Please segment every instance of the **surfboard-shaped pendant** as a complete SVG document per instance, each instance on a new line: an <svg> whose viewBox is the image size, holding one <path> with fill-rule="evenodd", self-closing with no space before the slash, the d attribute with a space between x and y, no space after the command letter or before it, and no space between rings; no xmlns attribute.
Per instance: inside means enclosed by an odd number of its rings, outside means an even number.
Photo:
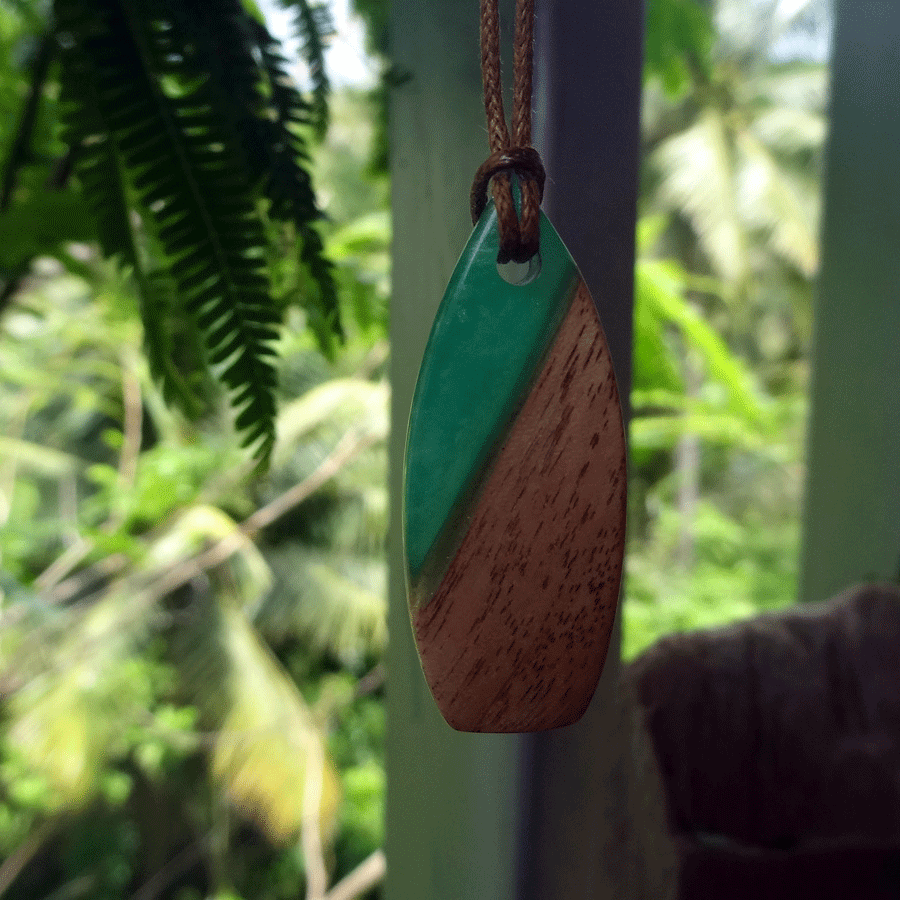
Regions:
<svg viewBox="0 0 900 900"><path fill-rule="evenodd" d="M435 319L418 378L410 417L405 460L404 532L410 617L426 681L443 716L457 730L484 732L537 731L571 724L582 716L596 688L606 656L619 593L624 548L626 497L626 458L622 416L610 354L590 293L555 229L540 213L540 271L524 284L508 284L497 270L498 230L493 204L488 204L460 258Z"/></svg>

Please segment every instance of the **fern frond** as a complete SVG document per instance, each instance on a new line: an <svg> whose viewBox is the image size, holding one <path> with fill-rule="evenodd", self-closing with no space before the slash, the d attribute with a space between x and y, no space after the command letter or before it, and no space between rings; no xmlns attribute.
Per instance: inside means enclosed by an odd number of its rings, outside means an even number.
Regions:
<svg viewBox="0 0 900 900"><path fill-rule="evenodd" d="M294 12L294 21L297 36L301 43L301 53L308 70L312 86L312 98L313 124L321 135L327 126L328 113L327 98L330 91L330 85L325 64L325 53L327 40L335 31L329 9L324 3L307 0L281 0L281 6Z"/></svg>
<svg viewBox="0 0 900 900"><path fill-rule="evenodd" d="M125 264L136 265L137 255L127 200L127 191L121 159L116 149L114 140L101 116L94 59L71 46L62 55L61 90L62 136L73 152L74 168L83 188L83 192L96 220L99 240L104 253L109 257L119 256ZM77 34L84 34L72 4L57 4L56 17L58 33L64 42L74 41Z"/></svg>
<svg viewBox="0 0 900 900"><path fill-rule="evenodd" d="M280 315L269 294L264 255L267 239L256 207L258 195L234 146L234 133L220 119L204 92L205 81L188 78L190 66L180 66L190 51L189 43L172 34L177 18L166 15L168 4L125 0L56 0L57 21L68 23L71 36L66 52L81 57L74 69L80 76L69 87L70 95L83 109L93 109L122 156L135 197L149 213L144 223L153 229L165 253L185 311L194 318L205 339L209 361L232 392L232 402L237 411L236 425L263 461L267 458L274 439L276 373L272 358Z"/></svg>
<svg viewBox="0 0 900 900"><path fill-rule="evenodd" d="M193 78L203 82L203 96L223 124L233 131L233 142L242 154L248 180L259 185L263 196L269 201L268 216L278 221L292 223L300 240L300 255L317 289L318 297L302 297L321 347L327 351L332 334L341 334L336 283L332 263L324 256L323 242L314 224L322 218L308 170L309 151L300 126L324 127L327 80L323 76L317 88L323 93L311 104L295 86L279 43L261 23L246 14L238 0L212 0L194 7L172 0L165 4L169 14L189 40L190 54L174 44L170 52L179 55ZM331 27L320 12L312 14L322 32Z"/></svg>
<svg viewBox="0 0 900 900"><path fill-rule="evenodd" d="M74 149L75 169L94 217L101 246L108 257L117 257L130 268L137 286L145 337L145 349L152 374L160 382L166 401L178 406L190 415L198 411L198 392L195 384L202 369L202 347L194 333L187 340L185 319L177 315L177 289L166 269L148 271L143 256L135 218L131 214L128 201L129 188L125 164L114 137L105 127L94 88L95 78L84 68L92 62L76 52L63 55L63 139ZM85 92L80 98L71 92L77 83Z"/></svg>
<svg viewBox="0 0 900 900"><path fill-rule="evenodd" d="M161 386L164 399L170 404L176 405L192 418L200 413L201 383L203 379L203 349L202 340L192 322L177 314L178 308L177 288L169 272L163 268L145 272L136 268L135 274L139 287L141 314L145 332L145 348L151 373Z"/></svg>
<svg viewBox="0 0 900 900"><path fill-rule="evenodd" d="M342 335L334 267L324 252L324 245L315 223L321 216L309 174L302 162L308 159L308 149L296 126L310 122L309 104L299 92L287 71L287 61L281 53L279 45L264 26L252 21L251 26L268 83L272 116L264 121L260 144L268 149L268 163L263 189L270 202L270 215L276 220L293 222L301 242L301 259L308 269L319 291L319 301L311 321L321 347L326 348L332 334ZM326 80L323 90L328 88Z"/></svg>

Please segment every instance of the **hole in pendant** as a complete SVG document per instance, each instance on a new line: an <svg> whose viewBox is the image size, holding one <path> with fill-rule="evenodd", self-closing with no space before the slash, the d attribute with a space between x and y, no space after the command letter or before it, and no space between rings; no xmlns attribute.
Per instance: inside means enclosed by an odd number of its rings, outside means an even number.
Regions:
<svg viewBox="0 0 900 900"><path fill-rule="evenodd" d="M512 285L519 286L525 285L535 280L541 272L541 259L538 252L528 261L521 263L516 262L498 263L497 268L498 273L503 280Z"/></svg>

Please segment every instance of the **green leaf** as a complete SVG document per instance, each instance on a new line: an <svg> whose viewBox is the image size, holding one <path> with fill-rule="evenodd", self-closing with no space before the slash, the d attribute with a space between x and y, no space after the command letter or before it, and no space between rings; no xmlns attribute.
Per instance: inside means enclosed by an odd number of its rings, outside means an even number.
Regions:
<svg viewBox="0 0 900 900"><path fill-rule="evenodd" d="M759 452L766 447L765 438L756 431L749 431L743 418L734 415L704 409L684 414L645 416L635 415L630 425L629 440L635 451L672 450L683 437L695 436L709 444L735 449Z"/></svg>
<svg viewBox="0 0 900 900"><path fill-rule="evenodd" d="M651 0L646 5L645 32L645 78L659 78L669 95L678 95L686 89L696 75L708 76L710 65L710 53L713 41L713 26L710 9L695 0Z"/></svg>
<svg viewBox="0 0 900 900"><path fill-rule="evenodd" d="M0 271L13 272L26 267L30 261L36 257L54 252L61 245L72 242L86 242L95 238L96 230L91 212L82 196L75 190L38 193L0 213Z"/></svg>
<svg viewBox="0 0 900 900"><path fill-rule="evenodd" d="M284 405L278 422L278 439L273 458L276 465L284 463L300 442L324 427L330 432L338 429L345 430L353 425L381 438L386 437L388 428L388 389L386 385L359 378L330 379L330 380L308 391L300 398Z"/></svg>
<svg viewBox="0 0 900 900"><path fill-rule="evenodd" d="M665 338L665 325L653 303L653 297L648 295L655 289L639 261L635 276L635 299L633 325L634 331L633 390L652 388L663 388L673 391L684 391L684 383L678 364L678 356L674 349L667 345Z"/></svg>
<svg viewBox="0 0 900 900"><path fill-rule="evenodd" d="M280 0L280 6L295 12L295 29L301 44L301 54L306 64L313 87L313 125L322 133L327 125L327 98L330 88L325 62L326 40L335 32L328 7L325 3L308 0Z"/></svg>
<svg viewBox="0 0 900 900"><path fill-rule="evenodd" d="M687 344L699 354L709 375L727 390L732 410L740 415L746 423L758 427L766 420L766 414L759 400L750 387L752 381L749 373L720 336L701 316L697 310L684 296L687 274L676 263L644 260L638 265L639 296L652 314L678 328Z"/></svg>
<svg viewBox="0 0 900 900"><path fill-rule="evenodd" d="M701 247L715 272L728 282L738 282L744 278L749 268L744 228L738 213L735 185L735 157L726 117L718 110L707 106L692 125L661 142L651 157L651 163L660 172L659 198L670 211L684 215L690 221Z"/></svg>
<svg viewBox="0 0 900 900"><path fill-rule="evenodd" d="M281 550L270 556L277 583L257 613L256 624L265 635L275 642L301 638L317 651L330 653L350 666L358 665L361 658L383 652L387 638L386 584L384 567L380 560L346 553L300 550Z"/></svg>
<svg viewBox="0 0 900 900"><path fill-rule="evenodd" d="M761 230L774 251L806 277L811 278L818 269L818 233L819 193L817 185L808 177L805 182L801 176L788 171L763 143L747 131L737 138L741 156L736 186L743 219L752 227Z"/></svg>
<svg viewBox="0 0 900 900"><path fill-rule="evenodd" d="M148 625L145 617L136 617L120 595L112 595L88 608L51 621L48 628L36 631L31 642L11 661L21 676L31 675L10 699L8 737L11 749L28 761L28 768L49 786L48 808L55 811L83 808L102 788L106 763L128 749L128 725L140 723L152 703L151 665L135 655ZM44 649L35 653L34 640Z"/></svg>
<svg viewBox="0 0 900 900"><path fill-rule="evenodd" d="M308 814L314 814L325 837L332 835L339 807L340 785L337 774L325 751L323 739L304 700L288 676L236 606L209 598L195 605L193 619L178 635L174 648L185 684L191 685L204 727L217 731L210 762L213 775L222 784L232 803L274 842L283 843L296 839ZM319 797L316 809L309 810L310 798Z"/></svg>
<svg viewBox="0 0 900 900"><path fill-rule="evenodd" d="M99 121L126 168L131 188L148 214L144 223L153 225L167 259L185 311L192 315L203 333L211 361L219 360L218 375L231 390L237 425L264 463L274 440L276 378L270 343L281 316L269 294L263 254L267 241L257 210L257 191L243 169L233 133L222 120L204 82L191 77L189 42L175 30L182 18L166 0L148 4L111 0L56 0L57 19L71 35L68 95L76 107L87 110L94 125ZM71 116L70 140L78 146L95 142L95 133L77 134L77 116Z"/></svg>
<svg viewBox="0 0 900 900"><path fill-rule="evenodd" d="M65 452L31 441L0 435L0 458L20 466L34 474L55 478L69 476L85 467L84 461Z"/></svg>

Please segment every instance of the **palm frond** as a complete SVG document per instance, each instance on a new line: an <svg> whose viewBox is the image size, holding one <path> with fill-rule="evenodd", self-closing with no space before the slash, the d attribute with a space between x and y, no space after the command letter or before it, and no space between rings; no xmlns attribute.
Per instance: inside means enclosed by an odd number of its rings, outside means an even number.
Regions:
<svg viewBox="0 0 900 900"><path fill-rule="evenodd" d="M319 653L326 652L350 666L357 665L363 657L382 652L386 644L386 569L379 557L361 556L343 552L291 549L286 547L269 555L276 583L255 615L255 624L268 639L277 644L289 640L301 639Z"/></svg>
<svg viewBox="0 0 900 900"><path fill-rule="evenodd" d="M686 345L701 359L711 381L726 391L729 399L729 412L742 419L747 430L755 430L767 422L766 410L757 394L752 374L737 356L733 355L724 340L686 298L688 275L675 261L642 260L638 269L639 293L640 301L652 315L678 328Z"/></svg>
<svg viewBox="0 0 900 900"><path fill-rule="evenodd" d="M308 815L316 815L324 835L333 832L340 795L338 774L324 750L323 739L301 694L235 604L207 597L193 605L193 620L178 632L172 647L185 684L190 686L204 726L217 732L211 759L212 772L236 807L247 817L255 821L271 840L281 843L296 837ZM319 796L318 809L308 810L309 796ZM308 791L310 781L320 790Z"/></svg>
<svg viewBox="0 0 900 900"><path fill-rule="evenodd" d="M688 436L699 438L706 444L759 453L771 452L771 446L757 431L747 431L745 418L694 402L686 411L677 414L655 415L636 415L630 424L629 439L635 451L673 450L681 439ZM639 406L643 398L638 394L636 399Z"/></svg>
<svg viewBox="0 0 900 900"><path fill-rule="evenodd" d="M278 422L278 438L273 458L276 465L285 463L301 442L309 441L311 437L324 432L330 438L332 434L340 434L353 425L380 438L386 438L389 425L388 409L389 391L386 384L368 381L357 377L331 379L307 391L300 397L283 406Z"/></svg>
<svg viewBox="0 0 900 900"><path fill-rule="evenodd" d="M750 227L762 230L777 254L807 278L813 277L818 267L818 206L819 192L812 178L804 183L802 176L785 169L766 147L747 131L738 136L740 159L737 181L737 195L742 217Z"/></svg>
<svg viewBox="0 0 900 900"><path fill-rule="evenodd" d="M221 510L214 506L197 503L183 511L148 548L139 568L145 574L158 576L182 564L194 554L199 553L205 548L223 541L233 542L234 551L218 570L221 580L227 582L230 590L243 606L256 606L270 589L272 577L270 571L258 548L248 536L241 532L236 522Z"/></svg>
<svg viewBox="0 0 900 900"><path fill-rule="evenodd" d="M84 462L76 456L35 441L20 439L0 434L0 458L22 467L31 474L47 477L58 478L80 469L84 466Z"/></svg>
<svg viewBox="0 0 900 900"><path fill-rule="evenodd" d="M819 153L823 146L827 128L827 121L824 115L815 111L777 107L765 111L752 123L751 128L757 138L772 149L785 154L810 156Z"/></svg>
<svg viewBox="0 0 900 900"><path fill-rule="evenodd" d="M807 63L795 62L783 66L775 67L758 75L745 86L749 93L748 100L756 106L779 107L824 114L827 108L829 93L829 74L827 66L819 63Z"/></svg>
<svg viewBox="0 0 900 900"><path fill-rule="evenodd" d="M100 789L105 763L128 750L129 727L141 724L153 701L150 679L146 678L146 662L139 661L142 642L147 638L149 619L145 616L136 616L118 593L96 603L85 612L75 611L52 614L35 630L11 661L24 680L8 701L9 726L6 737L9 751L19 758L26 770L48 787L52 811L77 809L91 800Z"/></svg>
<svg viewBox="0 0 900 900"><path fill-rule="evenodd" d="M660 143L652 157L652 163L661 175L660 196L669 210L686 216L693 227L699 242L715 273L731 283L739 282L748 272L747 250L742 225L737 212L734 179L734 153L722 115L717 110L707 110L692 126Z"/></svg>

